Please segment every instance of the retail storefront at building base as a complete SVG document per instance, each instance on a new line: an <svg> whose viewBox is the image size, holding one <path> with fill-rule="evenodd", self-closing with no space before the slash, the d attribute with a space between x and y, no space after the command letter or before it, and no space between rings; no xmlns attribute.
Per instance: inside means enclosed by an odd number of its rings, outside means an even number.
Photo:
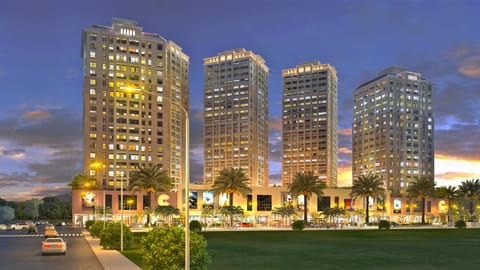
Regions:
<svg viewBox="0 0 480 270"><path fill-rule="evenodd" d="M116 190L72 190L72 214L74 225L83 226L87 220L97 220L118 221L122 220L128 224L145 224L147 220L147 213L152 214L151 224L158 224L163 222L162 218L157 216L154 210L159 206L171 206L180 210L180 215L174 216L173 220L182 223L185 210L184 188L180 186L179 192L163 192L151 193L151 199L147 193L123 191L123 212L121 206L121 192ZM305 204L302 196L294 197L289 193L286 187L271 187L265 188L255 187L247 197L234 195L234 206L240 206L243 210L244 214L236 220L234 225L251 226L289 226L290 221L296 219L303 219L303 208ZM351 188L326 188L322 197L314 195L308 199L308 220L314 225L326 225L331 223L347 225L362 225L365 220L365 198L350 198ZM385 196L378 196L368 200L370 222L374 223L381 219L385 219L402 224L420 223L422 210L421 202L399 197L391 197L388 192ZM228 221L221 214L219 210L222 206L228 206L228 197L224 195L214 197L209 185L203 185L191 184L189 203L190 220L198 220L208 226L229 226ZM445 200L437 199L427 199L425 210L428 223L444 223L448 210L448 204ZM288 220L277 213L276 209L290 205L294 208L294 213ZM330 209L341 209L336 212Z"/></svg>

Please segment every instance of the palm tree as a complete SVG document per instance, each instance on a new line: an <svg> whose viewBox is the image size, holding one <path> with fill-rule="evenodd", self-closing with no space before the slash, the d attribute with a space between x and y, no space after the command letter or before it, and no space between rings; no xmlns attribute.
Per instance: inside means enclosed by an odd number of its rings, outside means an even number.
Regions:
<svg viewBox="0 0 480 270"><path fill-rule="evenodd" d="M138 191L147 192L150 203L151 199L153 193L160 192L169 192L173 186L173 180L167 174L165 170L161 170L160 166L154 165L148 165L146 166L138 166L137 168L138 170L133 172L130 176L128 190L135 192ZM150 214L147 214L147 223L150 227Z"/></svg>
<svg viewBox="0 0 480 270"><path fill-rule="evenodd" d="M425 215L426 199L427 197L431 197L434 195L435 187L435 183L433 177L422 176L421 177L417 177L416 181L411 183L408 187L407 190L409 197L414 198L420 198L422 202L422 224L426 223L425 222Z"/></svg>
<svg viewBox="0 0 480 270"><path fill-rule="evenodd" d="M343 208L336 207L334 208L327 208L323 210L323 213L327 219L327 221L331 218L333 218L333 223L335 228L337 225L338 218L339 216L343 216L346 214L346 210Z"/></svg>
<svg viewBox="0 0 480 270"><path fill-rule="evenodd" d="M163 217L163 221L167 220L168 225L171 225L172 223L172 219L173 215L180 215L180 211L179 209L169 205L165 206L157 206L154 211L155 213Z"/></svg>
<svg viewBox="0 0 480 270"><path fill-rule="evenodd" d="M291 205L284 205L286 206L279 207L275 207L275 208L272 212L272 214L281 216L284 224L285 224L286 219L290 220L291 216L295 214L295 210L293 206Z"/></svg>
<svg viewBox="0 0 480 270"><path fill-rule="evenodd" d="M369 222L369 206L368 202L370 197L375 197L379 195L384 193L383 183L379 176L373 173L371 173L364 175L360 175L357 179L353 181L352 189L350 195L352 198L363 197L365 198L365 206L366 204L365 211L366 215L365 216L365 223L368 224Z"/></svg>
<svg viewBox="0 0 480 270"><path fill-rule="evenodd" d="M219 173L212 187L211 191L213 191L215 197L225 192L229 197L229 206L233 206L233 195L236 194L245 197L253 191L248 185L249 180L244 172L241 168L223 168Z"/></svg>
<svg viewBox="0 0 480 270"><path fill-rule="evenodd" d="M244 215L244 211L242 207L240 206L226 206L219 208L219 212L222 216L229 217L230 217L230 226L234 227L234 220L236 216L240 216L241 217Z"/></svg>
<svg viewBox="0 0 480 270"><path fill-rule="evenodd" d="M474 206L474 201L479 199L480 195L480 180L478 179L470 179L472 180L468 180L462 181L462 182L458 188L458 192L460 196L470 201L469 207L470 219L472 222L475 209Z"/></svg>
<svg viewBox="0 0 480 270"><path fill-rule="evenodd" d="M443 186L436 189L436 196L439 198L447 199L448 201L448 207L447 218L447 222L450 222L451 218L451 202L456 199L458 195L457 190L457 188L452 186L448 186L448 187Z"/></svg>
<svg viewBox="0 0 480 270"><path fill-rule="evenodd" d="M325 182L319 180L318 176L316 176L311 172L297 172L294 177L292 183L288 185L288 189L291 194L295 197L300 196L298 195L303 195L304 201L304 223L307 227L308 218L307 213L308 215L307 205L308 207L308 200L314 192L319 197L323 195L323 191L326 187Z"/></svg>

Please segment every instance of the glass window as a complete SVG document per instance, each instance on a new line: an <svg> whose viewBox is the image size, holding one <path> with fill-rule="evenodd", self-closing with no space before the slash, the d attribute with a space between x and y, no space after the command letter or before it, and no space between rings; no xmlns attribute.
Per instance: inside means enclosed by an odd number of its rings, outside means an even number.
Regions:
<svg viewBox="0 0 480 270"><path fill-rule="evenodd" d="M257 195L257 211L271 211L272 207L272 196L270 195Z"/></svg>

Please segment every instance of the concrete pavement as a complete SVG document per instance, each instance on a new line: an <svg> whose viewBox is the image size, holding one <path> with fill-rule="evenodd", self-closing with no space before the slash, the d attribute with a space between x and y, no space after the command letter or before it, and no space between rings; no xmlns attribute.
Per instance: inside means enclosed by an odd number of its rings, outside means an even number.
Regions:
<svg viewBox="0 0 480 270"><path fill-rule="evenodd" d="M91 237L89 231L84 231L83 233L87 242L88 242L92 250L96 256L102 266L104 270L141 270L141 268L122 255L119 251L115 250L106 250L101 247L99 243L100 239Z"/></svg>

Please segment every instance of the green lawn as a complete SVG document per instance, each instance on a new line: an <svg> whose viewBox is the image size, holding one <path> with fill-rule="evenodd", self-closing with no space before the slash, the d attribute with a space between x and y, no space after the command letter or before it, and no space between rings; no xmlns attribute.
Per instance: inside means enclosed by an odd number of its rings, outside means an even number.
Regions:
<svg viewBox="0 0 480 270"><path fill-rule="evenodd" d="M212 259L211 270L220 269L247 269L251 270L260 269L296 269L399 269L403 270L412 269L426 270L431 269L478 269L480 262L480 230L476 229L461 230L431 229L409 229L384 231L372 230L303 231L299 232L291 231L255 231L211 232L203 233L208 242L208 251ZM138 261L138 252L130 251L136 254Z"/></svg>

